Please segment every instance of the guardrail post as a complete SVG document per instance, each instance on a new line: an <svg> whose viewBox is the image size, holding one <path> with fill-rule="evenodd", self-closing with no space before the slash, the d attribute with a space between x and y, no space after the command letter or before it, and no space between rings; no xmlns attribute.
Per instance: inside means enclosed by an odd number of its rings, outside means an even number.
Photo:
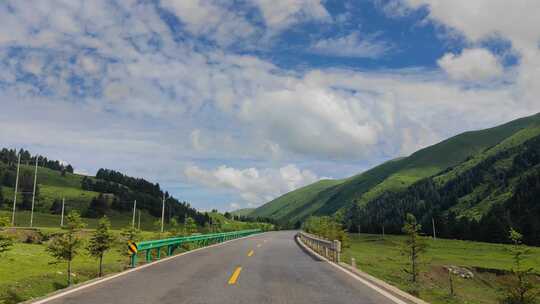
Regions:
<svg viewBox="0 0 540 304"><path fill-rule="evenodd" d="M158 261L161 257L161 247L157 247L157 253L156 258Z"/></svg>
<svg viewBox="0 0 540 304"><path fill-rule="evenodd" d="M151 250L149 249L147 250L146 251L146 262L150 262L152 259Z"/></svg>
<svg viewBox="0 0 540 304"><path fill-rule="evenodd" d="M342 243L338 240L334 240L334 245L335 257L335 261L336 263L340 263L341 244Z"/></svg>
<svg viewBox="0 0 540 304"><path fill-rule="evenodd" d="M137 263L137 254L132 254L131 257L131 267L134 268L136 267Z"/></svg>
<svg viewBox="0 0 540 304"><path fill-rule="evenodd" d="M167 255L170 256L172 255L174 251L174 247L171 245L170 244L167 248Z"/></svg>

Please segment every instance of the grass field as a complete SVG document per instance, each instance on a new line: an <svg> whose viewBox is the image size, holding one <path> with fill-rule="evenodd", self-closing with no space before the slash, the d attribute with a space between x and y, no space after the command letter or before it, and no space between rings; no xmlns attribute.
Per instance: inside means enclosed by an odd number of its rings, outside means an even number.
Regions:
<svg viewBox="0 0 540 304"><path fill-rule="evenodd" d="M0 265L0 303L17 303L32 298L39 297L58 289L66 287L66 263L53 264L54 261L46 251L44 245L34 244L16 243L13 247L13 249L3 256ZM73 278L75 282L81 282L95 277L97 269L97 261L93 258L87 255L80 255L75 258L73 262L74 272ZM104 269L105 273L117 272L123 269L126 264L126 258L122 258L118 250L112 250L105 256L104 263Z"/></svg>
<svg viewBox="0 0 540 304"><path fill-rule="evenodd" d="M53 214L34 212L34 227L47 228L54 228L60 226L61 216ZM111 221L111 225L113 229L120 229L132 224L132 213L115 213L108 216ZM142 212L141 217L141 230L152 231L156 231L160 228L155 225L155 221L159 220L145 212ZM30 220L30 211L18 211L16 214L16 226L21 227L28 227ZM97 225L99 219L91 218L83 218L83 221L88 229L94 229ZM4 210L0 210L0 217L7 217L11 220L11 211ZM136 220L136 224L138 224L138 217Z"/></svg>
<svg viewBox="0 0 540 304"><path fill-rule="evenodd" d="M421 298L431 303L497 303L502 285L509 280L509 276L500 273L510 270L512 266L512 257L507 253L508 245L454 240L439 239L435 240L427 239L429 248L423 259L422 289L419 293ZM350 263L351 257L355 257L358 268L374 276L382 279L404 290L409 289L403 270L406 262L405 258L400 252L400 247L403 237L387 235L383 241L379 235L350 234L350 247L344 250L343 262ZM473 279L464 279L454 276L455 297L449 297L449 280L448 273L444 267L450 265L462 267L472 270L475 275ZM532 253L526 265L535 269L536 273L540 274L540 248L531 247ZM540 287L540 276L535 279Z"/></svg>

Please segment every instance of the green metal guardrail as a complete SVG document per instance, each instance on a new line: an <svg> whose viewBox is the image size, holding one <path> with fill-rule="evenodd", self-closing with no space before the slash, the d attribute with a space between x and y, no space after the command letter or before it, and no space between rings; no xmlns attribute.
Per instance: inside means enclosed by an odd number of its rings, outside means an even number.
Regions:
<svg viewBox="0 0 540 304"><path fill-rule="evenodd" d="M161 259L161 248L167 247L167 255L172 256L175 250L183 244L194 243L200 246L206 246L238 238L243 237L262 232L260 229L253 229L251 230L246 230L222 233L207 234L203 234L184 237L179 237L148 241L144 241L135 243L137 252L145 251L145 258L147 262L152 261L152 250L156 250L156 259ZM131 254L131 266L136 268L137 262L137 253Z"/></svg>

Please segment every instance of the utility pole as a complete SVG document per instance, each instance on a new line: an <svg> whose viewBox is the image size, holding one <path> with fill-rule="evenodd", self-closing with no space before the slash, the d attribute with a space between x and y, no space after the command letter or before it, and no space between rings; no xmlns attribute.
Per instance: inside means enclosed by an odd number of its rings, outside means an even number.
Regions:
<svg viewBox="0 0 540 304"><path fill-rule="evenodd" d="M165 193L163 193L162 207L162 211L161 228L161 233L165 232L164 231L164 220L165 204Z"/></svg>
<svg viewBox="0 0 540 304"><path fill-rule="evenodd" d="M141 215L141 211L139 208L138 213L138 228L136 229L140 230Z"/></svg>
<svg viewBox="0 0 540 304"><path fill-rule="evenodd" d="M432 220L433 234L433 239L436 240L436 232L434 219L432 216Z"/></svg>
<svg viewBox="0 0 540 304"><path fill-rule="evenodd" d="M133 229L135 227L135 223L136 209L136 205L137 201L135 199L134 201L133 212L132 221L132 225Z"/></svg>
<svg viewBox="0 0 540 304"><path fill-rule="evenodd" d="M34 180L33 193L31 210L30 223L30 227L33 227L33 215L34 211L35 199L37 183L37 179L38 161L39 157L37 156L36 155L35 172Z"/></svg>
<svg viewBox="0 0 540 304"><path fill-rule="evenodd" d="M186 227L187 215L188 214L184 213L184 217L183 224L184 222L183 229L183 233L185 236L187 232Z"/></svg>
<svg viewBox="0 0 540 304"><path fill-rule="evenodd" d="M15 220L16 202L17 198L18 186L19 174L21 157L21 153L19 151L18 158L17 172L16 179L15 188L13 204L12 215L12 226L15 226Z"/></svg>
<svg viewBox="0 0 540 304"><path fill-rule="evenodd" d="M61 219L60 227L63 227L64 218L65 202L65 198L63 198L62 201Z"/></svg>

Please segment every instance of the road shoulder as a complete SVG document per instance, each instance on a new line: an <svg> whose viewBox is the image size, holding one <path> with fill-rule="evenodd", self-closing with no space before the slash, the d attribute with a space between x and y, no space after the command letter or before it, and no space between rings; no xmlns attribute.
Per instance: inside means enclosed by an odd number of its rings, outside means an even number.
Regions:
<svg viewBox="0 0 540 304"><path fill-rule="evenodd" d="M305 253L318 260L323 261L328 263L340 271L344 272L358 281L376 291L397 304L430 304L409 294L401 290L394 286L389 284L366 273L354 268L351 266L344 263L335 263L320 255L306 245L295 235L295 241Z"/></svg>

